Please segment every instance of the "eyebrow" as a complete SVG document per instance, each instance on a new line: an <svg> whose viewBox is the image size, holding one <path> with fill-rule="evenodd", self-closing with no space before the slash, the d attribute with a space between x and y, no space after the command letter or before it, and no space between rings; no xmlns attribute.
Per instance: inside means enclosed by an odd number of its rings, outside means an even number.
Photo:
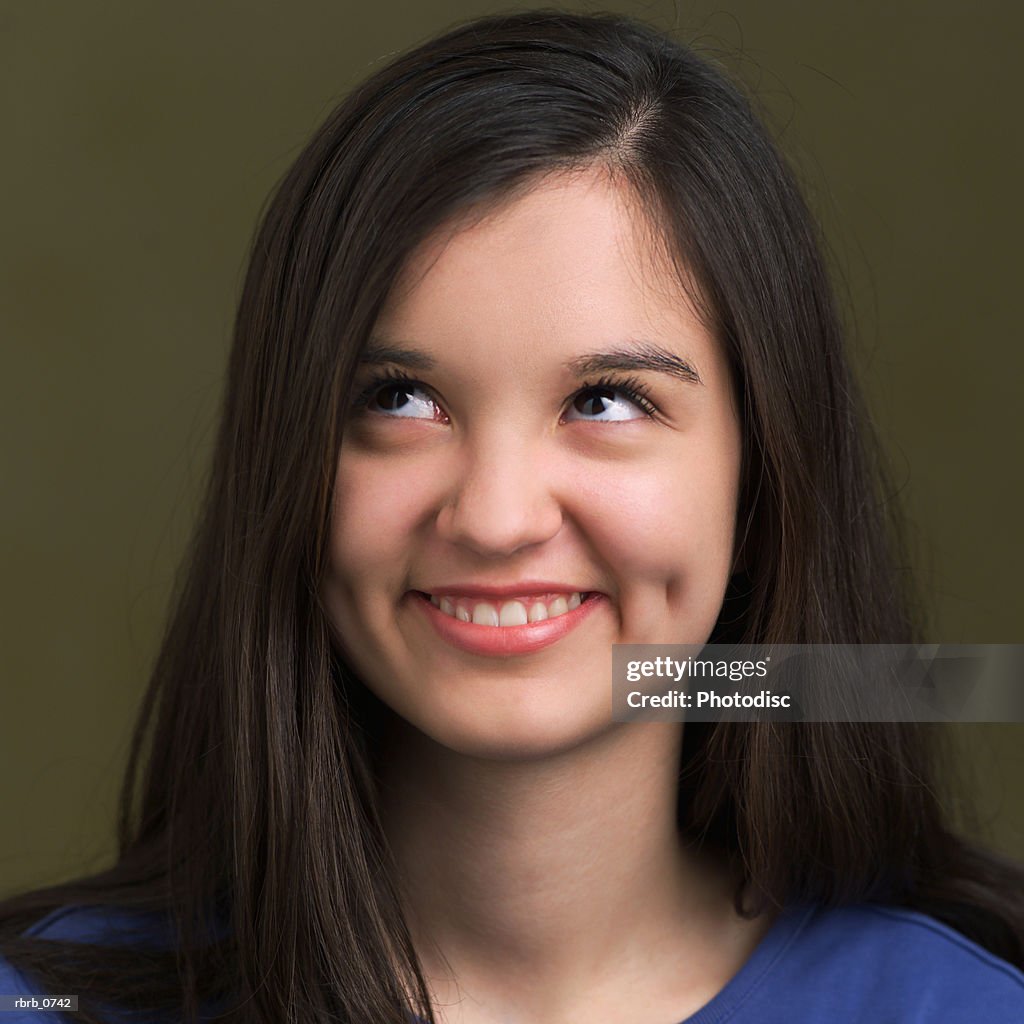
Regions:
<svg viewBox="0 0 1024 1024"><path fill-rule="evenodd" d="M584 377L595 373L615 371L649 371L667 374L688 383L703 384L697 371L689 361L654 343L643 341L632 341L623 347L582 354L567 361L564 366L575 376ZM371 338L369 344L359 357L359 363L365 365L395 364L418 370L433 370L438 363L432 356L417 350Z"/></svg>
<svg viewBox="0 0 1024 1024"><path fill-rule="evenodd" d="M667 374L689 383L702 384L702 379L689 361L658 345L649 342L639 341L630 343L625 347L593 353L586 353L569 360L566 365L574 374L581 377L601 372L643 370Z"/></svg>
<svg viewBox="0 0 1024 1024"><path fill-rule="evenodd" d="M436 365L436 360L425 353L398 345L380 342L379 340L371 338L367 346L358 356L358 363L365 365L380 365L390 363L401 365L414 369L427 370L434 369Z"/></svg>

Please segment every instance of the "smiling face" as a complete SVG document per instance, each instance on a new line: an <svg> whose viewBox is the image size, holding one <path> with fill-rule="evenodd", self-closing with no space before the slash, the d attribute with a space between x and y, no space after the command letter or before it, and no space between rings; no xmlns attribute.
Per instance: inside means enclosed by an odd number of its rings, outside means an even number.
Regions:
<svg viewBox="0 0 1024 1024"><path fill-rule="evenodd" d="M329 568L322 594L341 648L362 679L393 711L431 738L455 751L489 757L532 758L570 748L611 727L611 645L615 643L704 643L713 629L731 571L741 455L740 426L725 356L691 311L684 291L654 254L624 187L597 171L555 175L463 230L433 237L414 255L377 325L361 364L337 465Z"/></svg>

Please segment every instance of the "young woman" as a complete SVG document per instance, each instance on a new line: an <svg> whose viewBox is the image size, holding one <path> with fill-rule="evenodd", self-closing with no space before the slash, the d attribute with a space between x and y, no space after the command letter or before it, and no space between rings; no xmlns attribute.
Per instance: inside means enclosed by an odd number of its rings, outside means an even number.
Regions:
<svg viewBox="0 0 1024 1024"><path fill-rule="evenodd" d="M919 639L894 509L849 368L816 229L785 165L743 96L697 54L633 19L538 11L471 22L395 60L345 99L282 181L256 238L236 324L222 423L205 502L134 742L122 803L119 862L101 875L11 900L2 909L3 991L79 995L79 1021L149 1020L382 1024L611 1021L622 1024L813 1021L1006 1022L1024 1020L1024 874L952 833L942 817L928 737L912 724L624 724L611 722L609 662L613 642L904 643Z"/></svg>

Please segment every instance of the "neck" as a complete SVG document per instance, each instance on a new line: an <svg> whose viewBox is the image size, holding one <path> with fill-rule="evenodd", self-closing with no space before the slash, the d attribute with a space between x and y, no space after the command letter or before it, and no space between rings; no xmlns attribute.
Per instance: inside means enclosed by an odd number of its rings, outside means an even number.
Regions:
<svg viewBox="0 0 1024 1024"><path fill-rule="evenodd" d="M383 763L382 810L385 830L397 863L414 942L428 975L452 971L460 978L527 978L532 991L544 991L546 1004L586 989L610 972L619 979L634 960L638 971L665 955L667 970L677 971L688 955L696 974L717 975L708 953L732 926L731 881L722 866L697 855L680 841L676 821L681 725L670 723L621 723L573 750L530 761L489 760L455 753L398 720Z"/></svg>

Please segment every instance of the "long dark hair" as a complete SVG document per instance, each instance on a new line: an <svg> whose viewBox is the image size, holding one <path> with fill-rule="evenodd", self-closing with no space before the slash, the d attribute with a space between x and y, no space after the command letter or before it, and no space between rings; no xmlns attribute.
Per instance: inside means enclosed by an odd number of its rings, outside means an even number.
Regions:
<svg viewBox="0 0 1024 1024"><path fill-rule="evenodd" d="M1 908L2 953L49 991L82 993L80 1020L99 1021L103 1004L170 1010L189 1021L201 1003L226 1009L232 1022L406 1024L409 1009L434 1020L400 904L377 810L373 744L379 708L333 647L319 591L325 568L334 470L355 359L410 252L431 233L484 212L551 172L603 165L631 188L732 364L743 416L742 550L713 639L765 642L915 642L921 633L893 497L844 352L843 332L817 230L794 179L748 100L710 61L642 22L618 15L537 10L468 22L382 67L340 104L284 176L261 220L239 306L219 434L205 495L132 745L120 811L118 863L99 875L11 899ZM679 803L680 830L718 848L738 866L737 906L748 915L798 899L889 902L931 913L1010 961L1024 961L1024 910L1019 869L967 844L945 826L926 733L911 724L686 726ZM164 950L123 943L89 947L20 936L46 912L67 904L114 907L169 929Z"/></svg>

